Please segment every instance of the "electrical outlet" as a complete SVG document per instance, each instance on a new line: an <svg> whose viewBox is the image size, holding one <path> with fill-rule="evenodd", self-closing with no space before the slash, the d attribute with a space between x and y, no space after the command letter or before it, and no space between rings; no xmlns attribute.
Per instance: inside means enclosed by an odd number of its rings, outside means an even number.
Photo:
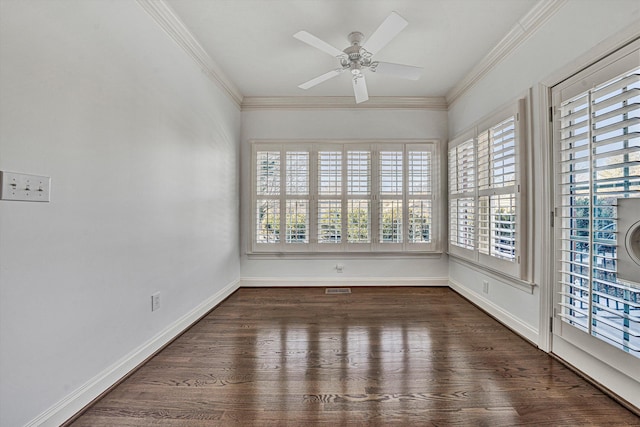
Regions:
<svg viewBox="0 0 640 427"><path fill-rule="evenodd" d="M342 264L336 264L336 267L335 268L337 273L342 273L344 268L344 265Z"/></svg>
<svg viewBox="0 0 640 427"><path fill-rule="evenodd" d="M156 311L160 309L160 292L155 292L151 297L151 311Z"/></svg>
<svg viewBox="0 0 640 427"><path fill-rule="evenodd" d="M483 293L489 294L489 282L485 280L483 282Z"/></svg>

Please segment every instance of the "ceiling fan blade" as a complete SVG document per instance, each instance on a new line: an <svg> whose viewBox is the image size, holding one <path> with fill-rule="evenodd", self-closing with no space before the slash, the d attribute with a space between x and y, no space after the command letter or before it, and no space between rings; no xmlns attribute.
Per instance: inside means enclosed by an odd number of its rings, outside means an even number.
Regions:
<svg viewBox="0 0 640 427"><path fill-rule="evenodd" d="M353 78L352 81L356 103L357 104L367 101L369 99L368 94L366 83L364 74Z"/></svg>
<svg viewBox="0 0 640 427"><path fill-rule="evenodd" d="M417 80L420 78L423 68L414 66L405 65L393 63L382 62L378 62L375 68L372 67L372 71L378 73L395 77L412 80Z"/></svg>
<svg viewBox="0 0 640 427"><path fill-rule="evenodd" d="M315 36L311 34L306 31L299 31L293 35L293 37L314 47L332 56L337 57L345 55L342 51L327 43Z"/></svg>
<svg viewBox="0 0 640 427"><path fill-rule="evenodd" d="M304 83L299 85L298 87L305 90L317 85L327 80L337 76L343 72L343 69L337 69L328 72L317 77Z"/></svg>
<svg viewBox="0 0 640 427"><path fill-rule="evenodd" d="M364 49L372 54L374 54L380 50L385 46L408 25L408 22L398 14L396 12L392 12L366 41L363 46Z"/></svg>

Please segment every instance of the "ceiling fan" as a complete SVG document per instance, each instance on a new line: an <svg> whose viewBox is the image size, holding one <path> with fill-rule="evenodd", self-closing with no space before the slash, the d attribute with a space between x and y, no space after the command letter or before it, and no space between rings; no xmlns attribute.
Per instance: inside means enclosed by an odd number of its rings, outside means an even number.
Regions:
<svg viewBox="0 0 640 427"><path fill-rule="evenodd" d="M363 44L364 35L359 31L352 32L347 36L351 45L342 51L327 43L306 31L300 31L294 34L295 38L339 59L340 68L335 69L299 85L298 87L306 90L339 75L348 70L352 76L352 82L356 103L366 102L369 98L365 77L364 70L411 80L418 80L422 71L420 67L371 60L373 55L385 46L408 25L407 21L395 12L392 12Z"/></svg>

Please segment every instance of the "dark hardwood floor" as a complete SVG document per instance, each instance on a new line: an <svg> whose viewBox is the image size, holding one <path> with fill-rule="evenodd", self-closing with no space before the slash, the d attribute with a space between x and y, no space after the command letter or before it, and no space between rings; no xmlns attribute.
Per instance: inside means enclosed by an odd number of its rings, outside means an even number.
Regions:
<svg viewBox="0 0 640 427"><path fill-rule="evenodd" d="M625 426L640 426L640 419L542 351L538 350L447 288L353 288L351 295L325 295L321 288L288 288L264 289L242 288L83 414L71 425L82 426L348 426Z"/></svg>

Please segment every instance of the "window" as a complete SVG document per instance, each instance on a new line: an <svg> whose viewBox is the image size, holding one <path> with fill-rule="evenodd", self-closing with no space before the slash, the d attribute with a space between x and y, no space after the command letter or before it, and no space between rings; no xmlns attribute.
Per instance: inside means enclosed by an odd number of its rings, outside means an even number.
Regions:
<svg viewBox="0 0 640 427"><path fill-rule="evenodd" d="M521 192L523 174L520 153L523 145L524 125L524 99L516 104L498 113L471 130L450 142L448 153L449 177L449 252L453 254L520 278L524 270L520 264L520 252L523 244L524 226L522 219L523 203Z"/></svg>
<svg viewBox="0 0 640 427"><path fill-rule="evenodd" d="M558 218L557 233L557 250L560 258L558 314L565 325L569 325L636 357L640 357L640 289L617 278L617 265L620 235L623 231L617 229L617 203L620 198L640 197L640 69L638 65L638 50L635 53L578 81L556 90L554 96L557 112L556 148L557 162L556 214ZM563 338L568 333L561 330Z"/></svg>
<svg viewBox="0 0 640 427"><path fill-rule="evenodd" d="M388 252L435 251L437 246L433 206L437 164L435 143L379 143L375 144L347 143L276 143L254 142L252 170L253 214L252 252L256 253L339 252Z"/></svg>

